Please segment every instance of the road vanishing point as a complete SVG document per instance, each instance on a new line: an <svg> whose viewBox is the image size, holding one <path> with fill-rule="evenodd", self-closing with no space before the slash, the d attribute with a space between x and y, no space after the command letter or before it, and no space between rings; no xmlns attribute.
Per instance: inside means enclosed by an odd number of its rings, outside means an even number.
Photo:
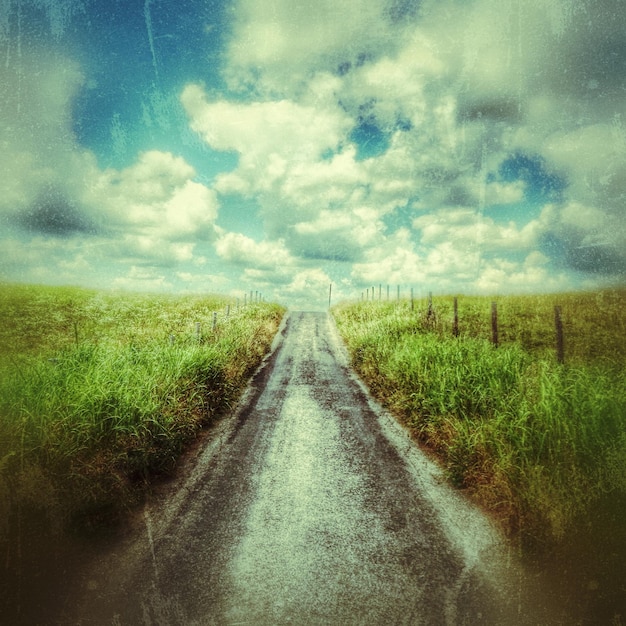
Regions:
<svg viewBox="0 0 626 626"><path fill-rule="evenodd" d="M327 625L541 624L534 610L542 604L528 587L511 551L486 516L446 483L439 468L414 444L400 425L374 402L351 368L330 314L314 312L290 312L284 320L271 353L254 376L237 409L219 423L196 449L184 459L178 476L153 495L138 514L132 529L108 545L77 577L65 596L57 623L125 626L322 624Z"/></svg>

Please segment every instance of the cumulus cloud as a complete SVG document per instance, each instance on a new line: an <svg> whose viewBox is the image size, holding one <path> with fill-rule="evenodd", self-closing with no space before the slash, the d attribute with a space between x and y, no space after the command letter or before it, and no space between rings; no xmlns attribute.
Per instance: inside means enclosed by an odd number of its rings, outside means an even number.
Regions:
<svg viewBox="0 0 626 626"><path fill-rule="evenodd" d="M335 147L345 131L347 120L337 107L336 111L319 110L312 106L302 105L291 100L259 101L245 104L221 100L210 102L201 87L194 84L186 86L181 95L181 101L189 116L191 128L202 135L210 146L218 150L236 150L244 161L254 161L272 155L279 155L295 161L318 158L324 150Z"/></svg>
<svg viewBox="0 0 626 626"><path fill-rule="evenodd" d="M348 6L298 6L278 0L270 5L253 0L241 0L224 67L233 89L249 89L254 79L255 106L211 102L193 86L186 91L187 110L193 124L211 145L240 152L240 165L217 182L218 190L257 194L269 235L282 238L293 256L350 262L354 281L374 280L385 271L390 276L456 276L460 284L471 279L472 271L491 272L491 278L473 283L483 289L509 270L515 278L508 285L536 284L551 268L507 265L504 254L537 253L550 263L577 271L619 273L621 252L626 146L620 111L626 48L619 0L510 3L482 0L465 3L425 0L413 11L406 2L394 15L390 3L355 2ZM289 118L313 119L306 111L315 102L322 142L311 142L311 130L291 132L296 141L276 136L262 112L279 109L269 94L281 94L280 108L295 114ZM402 235L384 229L386 216L407 214ZM255 146L223 140L220 130L234 136L259 133ZM234 120L249 115L251 125L271 130L236 129ZM515 220L507 213L485 213L485 208L517 206ZM306 148L291 159L296 143ZM542 203L550 205L540 217Z"/></svg>
<svg viewBox="0 0 626 626"><path fill-rule="evenodd" d="M120 289L130 291L142 291L146 290L153 291L169 291L173 286L165 275L151 268L140 267L131 265L126 274L115 278L112 282L112 286L116 289Z"/></svg>
<svg viewBox="0 0 626 626"><path fill-rule="evenodd" d="M506 223L499 223L477 211L463 208L457 209L444 209L418 217L414 220L413 225L419 231L422 244L439 244L452 241L458 248L475 248L482 251L527 249L536 244L540 228L538 221L534 220L527 223L520 229L513 221Z"/></svg>
<svg viewBox="0 0 626 626"><path fill-rule="evenodd" d="M84 195L86 205L99 215L103 230L111 241L110 253L129 262L167 266L193 261L196 244L202 240L211 241L218 235L215 226L219 206L215 192L194 181L195 170L181 158L165 152L150 151L139 155L136 163L122 170L106 170L95 176Z"/></svg>
<svg viewBox="0 0 626 626"><path fill-rule="evenodd" d="M0 83L3 87L0 97L0 110L2 122L2 149L0 153L0 213L13 222L18 222L34 232L62 234L84 229L88 220L86 216L80 217L83 207L77 206L73 181L78 180L92 167L95 159L77 146L72 132L71 103L84 79L78 64L67 58L56 59L25 52L17 62L0 64Z"/></svg>
<svg viewBox="0 0 626 626"><path fill-rule="evenodd" d="M537 293L562 291L570 288L571 278L566 271L551 269L549 258L537 251L533 251L521 262L505 258L498 258L492 259L485 263L483 269L471 285L472 289L478 293L495 294L505 291Z"/></svg>
<svg viewBox="0 0 626 626"><path fill-rule="evenodd" d="M523 3L494 0L402 0L296 3L286 0L235 0L221 61L221 75L228 89L189 81L178 94L190 128L209 154L229 153L229 166L201 178L191 162L172 151L147 149L119 168L102 169L93 154L78 144L72 130L72 103L86 79L80 66L67 57L23 58L0 68L5 135L0 165L7 174L0 183L0 212L12 232L73 244L82 239L135 270L125 279L158 285L166 267L178 267L178 279L190 285L199 257L239 272L242 280L275 287L285 297L301 298L308 289L323 294L331 277L359 286L382 282L431 284L457 290L568 288L595 277L623 277L626 272L626 230L623 213L626 196L626 134L623 111L626 46L622 0L529 0ZM238 195L252 206L261 225L254 237L222 228L220 205L231 206ZM93 263L94 256L77 251L65 260L67 268Z"/></svg>
<svg viewBox="0 0 626 626"><path fill-rule="evenodd" d="M425 269L424 258L417 253L408 231L403 229L399 231L393 236L385 238L384 242L380 245L367 251L364 260L353 265L351 275L358 288L375 284L386 283L404 284L409 283L421 283L427 279Z"/></svg>
<svg viewBox="0 0 626 626"><path fill-rule="evenodd" d="M389 0L381 3L362 0L340 3L329 0L321 0L315 3L295 3L288 0L239 0L236 4L235 21L233 27L233 36L228 46L225 74L233 88L252 88L256 91L287 93L293 94L318 70L347 72L352 66L362 65L368 59L381 54L392 46L402 28L416 13L417 2L409 0Z"/></svg>
<svg viewBox="0 0 626 626"><path fill-rule="evenodd" d="M71 126L71 105L83 78L78 66L65 58L32 57L25 55L19 64L3 64L0 70L5 88L2 95L3 145L0 158L3 175L0 181L0 211L5 217L4 225L15 236L21 232L21 239L32 238L28 246L35 246L38 236L64 239L66 253L81 240L87 238L92 244L80 243L90 250L90 244L98 245L98 255L109 255L115 259L141 259L143 263L170 264L190 260L196 240L213 238L218 206L216 193L194 180L196 172L181 158L165 152L149 151L138 156L136 163L122 170L100 170L94 155L77 144ZM58 266L68 269L73 262L47 250Z"/></svg>
<svg viewBox="0 0 626 626"><path fill-rule="evenodd" d="M87 201L94 209L99 208L109 228L120 228L125 232L148 237L157 242L161 240L177 242L202 237L214 237L214 226L218 211L218 202L215 192L200 183L194 182L195 170L181 158L167 152L149 151L139 155L137 162L123 170L106 170L100 174L86 192Z"/></svg>
<svg viewBox="0 0 626 626"><path fill-rule="evenodd" d="M329 286L332 281L328 274L320 268L311 268L298 271L286 285L281 287L275 291L277 298L283 301L290 302L294 308L311 308L312 306L317 309L326 308L328 302L329 290Z"/></svg>
<svg viewBox="0 0 626 626"><path fill-rule="evenodd" d="M84 279L88 284L94 273L93 260L81 240L74 238L53 238L42 235L34 235L29 239L27 244L20 238L5 234L0 240L2 255L0 262L0 275L9 276L15 279L43 284L59 282L65 284L82 283Z"/></svg>
<svg viewBox="0 0 626 626"><path fill-rule="evenodd" d="M294 260L282 241L271 242L267 241L258 242L240 233L226 233L216 242L216 249L218 256L230 262L243 266L266 270L275 270L289 267L294 264Z"/></svg>
<svg viewBox="0 0 626 626"><path fill-rule="evenodd" d="M609 212L622 211L626 197L626 130L623 126L620 114L616 113L613 118L605 123L596 123L576 128L571 128L566 131L556 131L549 136L544 143L542 152L550 161L567 173L570 183L570 192L577 200L594 203Z"/></svg>
<svg viewBox="0 0 626 626"><path fill-rule="evenodd" d="M108 260L110 266L125 263L160 266L191 262L197 242L213 240L218 209L216 193L196 181L196 171L182 158L167 152L152 150L139 154L134 163L123 169L100 169L94 154L77 143L73 127L72 109L74 101L85 79L80 66L67 56L39 52L25 38L21 55L0 65L2 140L0 155L0 215L3 219L2 247L12 255L3 266L8 274L33 280L46 275L76 279L78 273L88 275ZM30 251L31 255L16 251L16 241Z"/></svg>
<svg viewBox="0 0 626 626"><path fill-rule="evenodd" d="M615 215L596 206L589 206L573 201L557 205L551 204L545 206L539 219L542 248L548 253L559 258L561 264L565 264L577 270L594 274L609 274L622 275L626 274L626 226L623 215Z"/></svg>

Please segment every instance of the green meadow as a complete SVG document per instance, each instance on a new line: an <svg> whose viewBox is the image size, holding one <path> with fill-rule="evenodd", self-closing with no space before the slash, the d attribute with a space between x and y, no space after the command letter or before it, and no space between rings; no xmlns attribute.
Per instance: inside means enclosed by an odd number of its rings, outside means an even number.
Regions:
<svg viewBox="0 0 626 626"><path fill-rule="evenodd" d="M104 521L134 503L151 477L170 472L184 448L222 412L235 403L249 376L267 353L284 312L278 305L259 303L239 307L235 301L217 296L166 296L111 293L79 289L15 285L1 285L0 298L0 507L10 514L20 510L39 511L55 527Z"/></svg>
<svg viewBox="0 0 626 626"><path fill-rule="evenodd" d="M507 531L530 545L554 545L593 517L597 507L613 509L615 518L626 499L626 291L490 298L458 296L458 334L453 334L453 297L435 298L430 316L426 300L413 301L343 303L332 310L357 371L382 403L398 416L420 442L438 458L451 482L486 507ZM557 362L554 306L562 307L565 363ZM491 301L498 305L498 348L492 344Z"/></svg>

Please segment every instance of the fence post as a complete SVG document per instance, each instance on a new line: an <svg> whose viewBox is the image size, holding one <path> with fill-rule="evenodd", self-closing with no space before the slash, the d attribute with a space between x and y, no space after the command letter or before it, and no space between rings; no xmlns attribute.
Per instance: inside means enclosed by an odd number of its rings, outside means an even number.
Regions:
<svg viewBox="0 0 626 626"><path fill-rule="evenodd" d="M554 309L555 317L556 342L557 360L559 364L564 364L564 342L563 327L561 307L556 305Z"/></svg>
<svg viewBox="0 0 626 626"><path fill-rule="evenodd" d="M328 304L330 310L331 305L332 287L332 283L330 283L329 288L329 297Z"/></svg>
<svg viewBox="0 0 626 626"><path fill-rule="evenodd" d="M217 324L217 312L214 311L213 314L213 320L212 327L212 331L215 332Z"/></svg>
<svg viewBox="0 0 626 626"><path fill-rule="evenodd" d="M200 322L196 322L195 324L195 328L196 338L198 342L199 343L200 343L201 335L201 324Z"/></svg>
<svg viewBox="0 0 626 626"><path fill-rule="evenodd" d="M454 296L453 307L454 312L453 325L453 336L458 337L459 335L459 329L458 306L458 298Z"/></svg>
<svg viewBox="0 0 626 626"><path fill-rule="evenodd" d="M399 303L400 299L400 285L397 285L397 300Z"/></svg>
<svg viewBox="0 0 626 626"><path fill-rule="evenodd" d="M389 301L390 297L390 287L391 286L387 285L387 301Z"/></svg>
<svg viewBox="0 0 626 626"><path fill-rule="evenodd" d="M382 297L382 284L379 284L379 296L378 298L379 302L381 301Z"/></svg>
<svg viewBox="0 0 626 626"><path fill-rule="evenodd" d="M428 300L427 317L430 321L433 315L433 301L432 292L431 290L428 294Z"/></svg>
<svg viewBox="0 0 626 626"><path fill-rule="evenodd" d="M413 287L411 287L410 292L410 304L411 312L415 311L414 310L414 292Z"/></svg>
<svg viewBox="0 0 626 626"><path fill-rule="evenodd" d="M492 336L492 342L497 349L499 344L498 329L498 320L497 303L492 301L491 308L491 314Z"/></svg>

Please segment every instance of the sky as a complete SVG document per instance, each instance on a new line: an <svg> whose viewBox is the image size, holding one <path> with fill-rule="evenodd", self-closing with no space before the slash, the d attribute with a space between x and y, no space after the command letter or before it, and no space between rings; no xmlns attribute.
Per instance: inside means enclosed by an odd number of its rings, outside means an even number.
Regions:
<svg viewBox="0 0 626 626"><path fill-rule="evenodd" d="M0 0L0 280L159 292L245 294L251 290L295 308L315 308L327 302L330 283L334 299L357 298L368 288L387 284L422 294L489 294L554 292L625 284L626 261L626 0Z"/></svg>

